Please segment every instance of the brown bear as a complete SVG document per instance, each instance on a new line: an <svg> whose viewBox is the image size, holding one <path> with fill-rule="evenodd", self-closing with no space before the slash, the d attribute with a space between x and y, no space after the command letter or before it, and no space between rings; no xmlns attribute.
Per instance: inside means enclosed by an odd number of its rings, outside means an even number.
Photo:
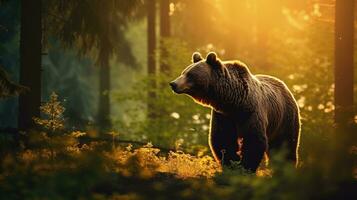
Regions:
<svg viewBox="0 0 357 200"><path fill-rule="evenodd" d="M178 78L169 83L174 93L190 95L196 102L212 108L211 123L209 138L209 143L213 156L217 161L226 166L230 166L233 161L237 161L246 169L255 173L265 153L268 155L271 150L280 149L284 146L288 149L287 158L297 164L298 160L298 152L300 133L300 122L299 109L293 95L282 81L274 77L266 75L253 75L245 64L239 61L221 61L214 52L209 53L205 59L197 52L192 55L192 64L185 69ZM238 141L242 141L242 145L240 145Z"/></svg>

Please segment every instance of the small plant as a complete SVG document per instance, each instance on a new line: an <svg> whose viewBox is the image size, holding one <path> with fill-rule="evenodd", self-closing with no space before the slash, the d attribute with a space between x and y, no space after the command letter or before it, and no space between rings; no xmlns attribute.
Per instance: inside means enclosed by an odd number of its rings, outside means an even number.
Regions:
<svg viewBox="0 0 357 200"><path fill-rule="evenodd" d="M114 131L110 131L109 133L106 133L112 137L112 148L115 149L116 148L115 141L117 136L119 136L119 133Z"/></svg>
<svg viewBox="0 0 357 200"><path fill-rule="evenodd" d="M63 114L65 110L61 103L58 99L58 95L54 92L50 95L50 100L40 106L40 112L47 116L44 118L33 117L34 122L38 125L52 132L59 130L62 130L64 127L64 119Z"/></svg>

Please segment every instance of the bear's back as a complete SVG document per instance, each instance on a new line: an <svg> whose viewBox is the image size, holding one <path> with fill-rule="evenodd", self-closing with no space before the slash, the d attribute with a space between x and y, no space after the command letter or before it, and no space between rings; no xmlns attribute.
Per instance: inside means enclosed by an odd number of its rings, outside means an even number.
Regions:
<svg viewBox="0 0 357 200"><path fill-rule="evenodd" d="M266 75L259 74L254 76L259 80L260 84L261 85L264 92L267 97L276 98L281 98L290 100L294 100L292 101L295 102L294 98L289 89L283 81L275 77L267 75Z"/></svg>

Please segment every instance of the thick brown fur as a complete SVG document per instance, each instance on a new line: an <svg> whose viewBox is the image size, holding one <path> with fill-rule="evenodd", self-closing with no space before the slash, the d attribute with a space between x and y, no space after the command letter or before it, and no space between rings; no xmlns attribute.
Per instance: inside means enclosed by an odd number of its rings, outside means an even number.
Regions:
<svg viewBox="0 0 357 200"><path fill-rule="evenodd" d="M211 127L209 137L209 142L212 153L217 161L226 165L230 165L232 161L240 161L241 165L246 169L255 172L261 161L265 153L269 154L272 150L286 147L288 151L287 158L292 161L297 165L298 161L298 152L300 133L300 118L298 106L293 96L285 84L280 80L274 77L265 75L253 75L244 63L237 61L229 61L223 62L218 59L216 53L209 53L206 59L201 59L200 53L194 53L193 58L193 64L187 67L177 79L170 84L175 92L190 95L196 102L212 108ZM240 150L238 143L238 139L243 139L243 144ZM236 154L240 151L241 155Z"/></svg>

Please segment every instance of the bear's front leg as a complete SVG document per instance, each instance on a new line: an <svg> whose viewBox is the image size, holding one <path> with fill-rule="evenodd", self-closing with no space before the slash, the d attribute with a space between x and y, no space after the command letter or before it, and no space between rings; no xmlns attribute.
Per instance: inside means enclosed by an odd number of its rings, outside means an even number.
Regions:
<svg viewBox="0 0 357 200"><path fill-rule="evenodd" d="M268 147L268 143L267 138L265 133L265 129L263 125L257 121L254 120L251 124L246 130L246 131L243 136L242 155L242 161L241 163L244 168L252 172L256 172L257 169L259 165L263 158L265 152L267 151Z"/></svg>
<svg viewBox="0 0 357 200"><path fill-rule="evenodd" d="M212 110L211 127L209 137L209 142L212 153L216 160L225 166L231 166L231 161L236 162L241 160L237 153L239 149L238 140L238 133L236 125L232 119L222 114Z"/></svg>

